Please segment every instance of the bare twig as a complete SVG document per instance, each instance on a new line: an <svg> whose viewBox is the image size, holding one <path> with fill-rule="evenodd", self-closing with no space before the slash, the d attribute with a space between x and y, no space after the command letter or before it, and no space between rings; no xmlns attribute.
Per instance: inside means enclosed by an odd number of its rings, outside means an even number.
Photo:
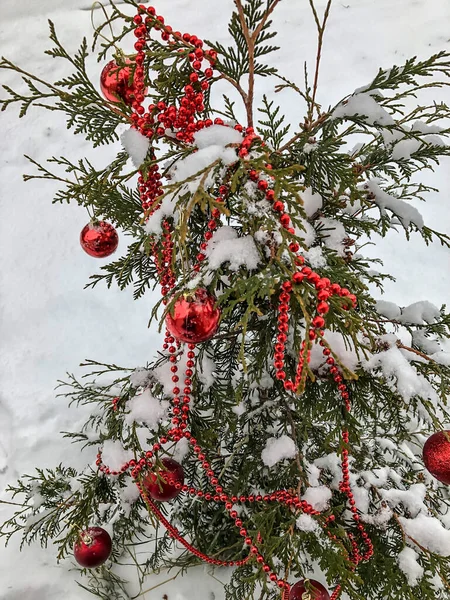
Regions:
<svg viewBox="0 0 450 600"><path fill-rule="evenodd" d="M256 29L252 32L248 28L242 3L242 0L234 0L238 13L239 19L247 46L249 63L249 82L248 93L245 93L238 82L230 81L239 92L243 98L246 109L248 127L253 127L254 122L253 111L254 96L255 74L255 47L257 39L272 13L280 0L274 0L269 6ZM223 77L228 80L227 77Z"/></svg>
<svg viewBox="0 0 450 600"><path fill-rule="evenodd" d="M316 24L318 32L318 44L316 58L315 74L314 79L311 102L308 114L308 122L312 122L313 118L313 114L318 85L320 63L321 59L324 32L331 8L332 0L328 0L323 17L322 24L320 21L314 4L314 0L309 0L311 8Z"/></svg>

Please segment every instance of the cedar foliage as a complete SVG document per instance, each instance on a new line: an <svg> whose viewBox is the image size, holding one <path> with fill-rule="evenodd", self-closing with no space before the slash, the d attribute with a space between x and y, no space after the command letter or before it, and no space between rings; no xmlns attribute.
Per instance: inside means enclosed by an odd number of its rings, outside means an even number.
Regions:
<svg viewBox="0 0 450 600"><path fill-rule="evenodd" d="M374 233L386 236L394 227L408 237L419 234L427 242L450 246L450 238L377 203L377 193L388 193L395 208L434 190L420 182L420 171L433 168L450 147L430 142L428 130L412 127L418 120L432 127L450 116L449 107L438 102L409 110L405 105L425 87L439 88L449 83L450 55L442 51L426 60L412 58L403 65L379 71L363 91L392 118L384 125L363 114L334 115L335 108L346 106L356 92L326 110L316 103L317 77L294 83L269 63L277 43L270 17L279 0L236 0L244 17L236 9L229 23L231 46L207 42L218 53L217 80L224 77L243 100L249 121L266 142L255 146L249 159L235 161L227 173L232 187L221 219L241 236L265 231L266 243L257 245L261 262L257 271L231 270L226 262L213 272L205 262L199 277L218 295L223 318L217 337L201 346L193 386L195 401L190 427L230 495L246 494L250 489L308 489L310 465L326 456L338 458L341 452L340 433L344 425L350 430L353 484L367 490L370 516L379 515L386 506L378 487L368 480L387 466L396 476L379 487L406 490L418 482L427 484L425 503L430 515L440 520L450 506L448 490L424 475L420 455L423 439L449 419L446 400L450 389L450 368L429 357L414 337L407 360L436 392L435 400L415 394L408 403L382 371L350 370L333 351L351 392L353 413L344 414L336 391L322 369L308 369L300 395L288 394L273 376L272 357L276 326L276 301L281 284L296 267L288 244L295 239L307 251L311 250L302 234L306 221L317 230L313 248L320 248L325 260L318 273L349 288L358 298L358 311L345 311L342 299L333 298L326 326L357 352L360 359L389 350L382 335L404 329L438 342L449 337L450 317L443 306L435 321L412 324L380 316L368 286L382 288L390 273L378 272L379 263L364 256L361 250ZM130 599L126 581L115 573L115 562L136 562L138 587L144 591L148 575L167 567L181 571L199 562L185 551L174 558L174 543L158 524L153 522L142 499L126 505L122 496L130 476L107 477L90 467L80 474L66 465L22 477L8 488L19 508L0 529L5 542L18 533L24 543L57 543L60 559L68 557L79 529L114 519L114 549L111 563L88 573L81 586L99 598L117 600ZM286 568L291 581L310 575L313 565L322 569L330 587L339 582L351 600L449 599L449 559L417 545L424 576L412 588L398 566L398 554L410 541L398 517L414 517L405 504L392 506L393 516L381 526L366 525L376 549L373 559L353 573L348 562L322 532L306 532L295 528L297 516L282 506L253 504L244 515L249 534L262 533L265 558L282 573ZM29 158L33 170L25 180L48 179L62 184L53 202L77 202L120 228L133 239L124 255L101 268L86 285L132 286L137 299L158 284L135 182L136 170L129 169L127 152L119 151L115 160L99 170L85 158L73 163L68 157L51 157L44 166ZM65 113L68 127L97 146L118 141L117 126L129 122L130 107L106 102L86 74L89 44L85 38L74 57L67 53L50 21L51 58L66 61L71 73L59 82L46 82L2 57L0 68L16 71L26 85L19 91L4 86L7 98L0 101L2 110L16 107L23 118L32 105ZM81 431L64 433L82 448L115 439L139 457L144 449L136 425L126 423L127 403L145 388L162 401L167 395L152 370L168 362L163 352L147 365L147 381L136 387L129 378L134 369L87 360L84 365L90 372L81 379L69 373L59 389L75 405L92 405L92 414ZM225 514L215 506L182 495L166 510L200 551L230 560L242 556L243 542ZM195 258L222 174L221 164L208 166L213 182L202 188L203 171L190 178L200 183L195 194L186 191L185 182L165 185L165 194L173 194L181 220L174 234L175 246L181 255ZM187 53L181 42L170 47L154 38L147 45L145 67L152 101L178 102L190 71ZM116 49L131 31L135 1L125 0L117 5L110 0L106 20L93 32L92 49L102 63L114 48L119 65L127 57ZM227 600L279 598L280 592L269 585L256 561L235 570L224 590ZM300 126L286 122L281 105L265 96L255 116L248 81L257 76L272 77L277 91L294 90L305 110ZM285 203L297 231L294 236L281 229L260 195L246 186L249 166L272 177L276 193ZM296 357L312 314L316 290L307 284L295 290L291 315L293 348L285 369L290 377L295 371ZM284 434L291 436L300 450L297 459L266 469L260 455L269 438ZM143 171L157 161L166 176L173 165L195 150L166 136L147 157ZM343 495L336 490L319 523L332 513L337 517L333 532L344 545L354 524L349 520ZM348 236L345 254L327 247L326 218L342 223ZM237 120L236 105L227 95L216 110L207 96L205 116ZM205 477L190 453L183 462L187 481L200 488L208 487ZM190 269L174 255L173 268L177 278L176 293L181 293L193 277ZM301 196L308 189L322 197L323 207L307 217ZM213 358L217 377L209 389L201 378L202 360ZM395 155L393 151L399 140L417 142L409 157ZM311 0L320 46L331 4L321 19ZM327 465L320 471L320 484L331 486L334 472ZM156 430L147 430L147 444L155 443L164 432L164 423ZM158 302L150 317L163 323L164 312ZM258 33L250 50L246 30ZM432 585L433 576L444 582L441 590ZM438 135L445 140L450 130L442 126ZM366 184L377 177L377 192ZM117 411L110 402L119 396ZM33 503L37 491L42 502Z"/></svg>

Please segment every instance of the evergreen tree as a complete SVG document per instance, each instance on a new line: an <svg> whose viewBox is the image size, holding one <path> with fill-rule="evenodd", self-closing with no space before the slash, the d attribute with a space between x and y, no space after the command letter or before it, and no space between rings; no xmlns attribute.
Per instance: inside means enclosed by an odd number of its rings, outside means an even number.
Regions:
<svg viewBox="0 0 450 600"><path fill-rule="evenodd" d="M450 315L426 301L401 308L390 302L375 302L371 292L392 276L362 253L373 232L384 236L392 229L450 247L450 237L427 227L411 200L424 197L432 189L420 182L420 173L450 153L444 141L450 130L442 125L450 111L443 102L406 109L423 87L441 88L450 74L450 56L444 52L378 72L372 81L326 110L317 103L321 48L332 0L321 15L309 0L318 31L317 59L312 79L307 73L302 88L269 65L275 47L271 16L281 0L238 0L228 28L234 44L228 47L171 29L154 9L126 0L117 5L111 0L105 22L94 31L93 48L101 62L114 52L102 75L103 97L86 75L87 39L73 57L66 51L50 21L51 57L71 64L71 75L49 84L3 57L0 67L16 71L28 86L26 94L7 87L2 110L16 104L24 117L31 105L67 113L67 125L97 146L117 142L119 125L130 127L121 137L123 148L112 163L99 170L86 159L52 158L44 166L29 158L36 171L25 180L46 179L62 182L55 202L75 202L87 208L93 218L82 233L82 247L94 256L110 255L117 245L115 226L134 238L125 255L102 267L87 286L133 286L135 299L160 284L163 296L150 315L167 331L162 351L143 369L86 361L91 373L81 381L71 374L60 386L73 405L92 405L92 414L81 431L65 433L78 445L99 447L97 463L80 473L66 464L25 476L8 489L20 506L0 530L6 542L17 532L25 542L57 543L61 560L74 554L88 579L82 586L101 599L124 599L132 597L115 567L126 551L136 559L138 585L142 591L150 574L165 566L184 569L204 561L234 568L224 593L228 600L279 598L337 598L344 594L353 600L449 599L450 532L444 526L449 505L450 439L443 431L450 383L450 359L440 344L449 337ZM255 77L274 77L278 90L292 89L305 107L305 118L296 130L283 116L281 108L267 98L254 110ZM247 122L239 125L234 103L225 95L220 110L211 105L210 87L224 79L242 98ZM119 49L133 34L136 39L132 55ZM133 548L149 548L145 560L138 560ZM411 345L404 344L404 331L410 333Z"/></svg>

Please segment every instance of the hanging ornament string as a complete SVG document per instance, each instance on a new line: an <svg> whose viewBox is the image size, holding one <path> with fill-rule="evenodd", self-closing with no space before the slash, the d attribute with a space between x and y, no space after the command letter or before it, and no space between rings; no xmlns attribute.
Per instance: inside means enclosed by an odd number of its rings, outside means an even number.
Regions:
<svg viewBox="0 0 450 600"><path fill-rule="evenodd" d="M324 517L309 504L287 490L280 490L268 495L228 496L224 491L204 452L190 432L188 426L195 361L195 343L187 344L187 360L181 384L178 365L182 355L180 341L167 329L162 347L168 354L174 384L172 406L172 427L141 459L128 461L119 471L112 471L102 463L101 451L97 457L97 466L107 475L118 475L129 470L147 507L167 529L170 535L194 555L208 563L223 566L237 566L245 564L252 558L259 564L270 580L282 590L284 598L288 598L291 586L274 571L261 552L262 539L259 533L253 541L236 509L237 503L280 503L294 511L300 511L315 517L331 540L338 544L355 570L360 562L370 559L373 554L373 545L360 519L350 484L349 457L349 432L345 428L342 433L342 478L339 488L346 495L355 525L365 545L365 550L362 554L353 535L348 533L351 550L347 551L332 530L334 515ZM131 103L133 111L131 118L135 128L152 140L166 135L166 130L172 131L178 141L193 143L195 132L215 124L224 126L223 119L203 120L199 118L204 108L204 93L208 88L217 54L211 50L203 50L203 42L195 36L173 31L156 12L154 8L140 5L134 20L137 53L135 58L134 83L137 92ZM183 483L169 481L177 490L210 502L222 503L250 551L244 559L226 561L207 556L191 545L161 512L143 482L143 476L154 469L156 459L164 444L171 440L177 442L183 438L188 440L212 488L212 493L190 487ZM356 297L344 288L322 277L304 264L298 243L293 241L289 246L299 270L293 273L291 280L282 283L278 309L278 330L274 358L277 380L282 381L286 392L294 393L300 389L306 378L305 364L309 363L312 343L319 341L331 375L336 383L347 413L351 410L349 391L324 340L325 317L330 308L328 300L334 296L345 297L347 310L356 305ZM143 68L147 38L152 30L160 31L162 40L169 43L175 42L183 45L193 70L178 107L160 102L150 105L147 112L143 106L145 85ZM297 285L312 284L317 291L317 314L308 326L306 339L301 343L295 380L288 380L284 368L291 296ZM170 222L164 219L161 250L156 241L151 245L165 306L176 283L176 279L171 266L174 247ZM158 209L163 190L158 166L156 162L145 172L140 172L138 182L143 211L148 215ZM267 180L254 170L249 170L249 177L272 205L281 225L291 234L296 234L283 202L277 199ZM207 245L220 223L220 209L211 210L211 216L192 269L198 273L206 257ZM263 143L252 129L236 125L235 129L245 134L238 152L239 158L245 158L256 140ZM216 203L223 203L229 191L228 185L221 185L216 196ZM341 592L341 586L337 585L330 600L337 600ZM210 63L203 71L203 60ZM164 481L164 470L159 474Z"/></svg>

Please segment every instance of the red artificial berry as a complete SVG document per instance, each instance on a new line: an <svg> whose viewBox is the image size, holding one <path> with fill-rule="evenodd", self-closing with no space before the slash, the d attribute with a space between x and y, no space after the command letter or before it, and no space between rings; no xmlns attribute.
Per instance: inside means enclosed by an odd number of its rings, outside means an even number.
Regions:
<svg viewBox="0 0 450 600"><path fill-rule="evenodd" d="M110 536L107 531L100 527L91 527L82 532L74 546L74 557L80 566L87 568L95 568L100 566L109 558L112 548L112 541Z"/></svg>
<svg viewBox="0 0 450 600"><path fill-rule="evenodd" d="M277 212L283 212L284 210L284 203L280 201L276 201L273 205L273 210Z"/></svg>
<svg viewBox="0 0 450 600"><path fill-rule="evenodd" d="M328 303L324 302L320 302L317 307L317 310L319 314L324 314L328 313L329 309L330 308Z"/></svg>
<svg viewBox="0 0 450 600"><path fill-rule="evenodd" d="M161 461L163 468L150 472L145 478L143 482L143 486L153 500L163 501L167 501L177 497L181 490L174 486L179 482L182 486L184 482L184 471L181 465L171 458L164 457Z"/></svg>
<svg viewBox="0 0 450 600"><path fill-rule="evenodd" d="M314 328L318 329L322 329L325 325L325 319L324 321L323 317L317 316L312 320L312 324Z"/></svg>

